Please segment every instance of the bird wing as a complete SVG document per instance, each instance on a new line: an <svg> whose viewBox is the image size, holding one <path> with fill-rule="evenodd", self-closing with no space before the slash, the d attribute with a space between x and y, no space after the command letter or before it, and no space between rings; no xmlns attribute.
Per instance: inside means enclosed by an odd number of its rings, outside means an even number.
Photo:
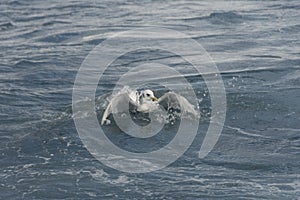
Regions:
<svg viewBox="0 0 300 200"><path fill-rule="evenodd" d="M128 101L131 106L137 107L139 102L138 103L139 96L137 91L127 91L129 92L120 93L112 96L112 97L102 116L101 125L103 125L106 121L108 117L111 113L120 113L124 112L128 110Z"/></svg>
<svg viewBox="0 0 300 200"><path fill-rule="evenodd" d="M195 116L199 116L199 111L197 111L193 105L184 97L176 93L172 92L168 92L159 98L158 101L159 104L165 106L163 107L171 108L180 109L182 113L189 113L194 115Z"/></svg>
<svg viewBox="0 0 300 200"><path fill-rule="evenodd" d="M108 116L111 114L112 110L111 108L112 104L110 101L104 112L102 117L101 124L102 126L106 121Z"/></svg>

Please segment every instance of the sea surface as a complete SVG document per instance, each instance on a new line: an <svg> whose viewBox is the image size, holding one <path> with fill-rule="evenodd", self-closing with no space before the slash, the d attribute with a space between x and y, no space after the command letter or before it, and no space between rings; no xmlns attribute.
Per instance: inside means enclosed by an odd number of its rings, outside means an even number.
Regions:
<svg viewBox="0 0 300 200"><path fill-rule="evenodd" d="M298 0L254 1L156 1L144 0L140 1L46 0L1 0L0 7L0 199L260 199L299 199L300 195L300 14L300 4ZM123 31L149 27L160 27L182 32L198 42L208 53L218 68L225 86L227 107L226 118L221 136L212 151L206 157L199 159L198 154L211 117L211 104L209 92L201 75L185 75L192 84L199 102L201 116L197 136L187 151L176 161L165 168L149 173L128 173L117 170L105 165L92 156L81 140L74 124L72 109L72 92L76 74L87 55L99 44L115 34ZM107 72L109 78L98 85L96 93L97 99L97 114L100 118L107 103L105 99L112 93L116 81L115 72L119 75L132 67L149 61L167 64L189 74L191 66L168 51L152 50L132 52L115 61ZM175 125L169 124L159 137L142 144L118 129L114 123L105 126L106 134L116 145L129 151L141 152L159 148L167 144L177 130ZM159 90L155 92L160 96L163 91Z"/></svg>

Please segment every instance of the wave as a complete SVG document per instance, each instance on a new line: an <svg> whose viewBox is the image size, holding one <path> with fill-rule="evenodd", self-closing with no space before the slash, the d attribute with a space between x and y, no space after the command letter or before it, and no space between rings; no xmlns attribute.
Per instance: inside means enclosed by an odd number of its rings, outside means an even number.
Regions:
<svg viewBox="0 0 300 200"><path fill-rule="evenodd" d="M10 22L3 22L5 23L1 23L0 26L0 31L4 31L12 29L15 27L14 23Z"/></svg>
<svg viewBox="0 0 300 200"><path fill-rule="evenodd" d="M183 20L188 21L208 20L209 21L212 23L220 24L223 23L234 23L232 24L238 23L242 23L245 18L246 17L242 15L235 12L230 11L228 12L214 12L212 13L208 16L204 16L188 18L183 19Z"/></svg>

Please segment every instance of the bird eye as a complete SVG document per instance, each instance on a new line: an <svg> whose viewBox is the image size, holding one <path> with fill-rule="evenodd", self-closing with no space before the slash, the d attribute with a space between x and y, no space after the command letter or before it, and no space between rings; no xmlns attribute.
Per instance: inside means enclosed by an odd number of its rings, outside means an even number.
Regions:
<svg viewBox="0 0 300 200"><path fill-rule="evenodd" d="M147 97L150 97L150 94L146 94Z"/></svg>

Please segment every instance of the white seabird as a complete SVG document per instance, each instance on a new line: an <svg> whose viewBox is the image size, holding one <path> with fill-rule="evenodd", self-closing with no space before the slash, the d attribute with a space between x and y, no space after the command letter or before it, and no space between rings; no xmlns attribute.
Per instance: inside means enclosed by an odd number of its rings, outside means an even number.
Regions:
<svg viewBox="0 0 300 200"><path fill-rule="evenodd" d="M160 106L167 107L167 109L172 108L180 109L181 113L189 113L196 117L200 117L199 112L187 99L180 95L174 92L168 92L159 98L155 97L154 92L148 89L139 92L139 91L128 89L124 92L124 91L112 96L111 100L105 110L101 121L101 125L103 125L109 121L108 118L111 113L120 113L124 112L129 109L144 113L148 113L156 110L160 108Z"/></svg>

